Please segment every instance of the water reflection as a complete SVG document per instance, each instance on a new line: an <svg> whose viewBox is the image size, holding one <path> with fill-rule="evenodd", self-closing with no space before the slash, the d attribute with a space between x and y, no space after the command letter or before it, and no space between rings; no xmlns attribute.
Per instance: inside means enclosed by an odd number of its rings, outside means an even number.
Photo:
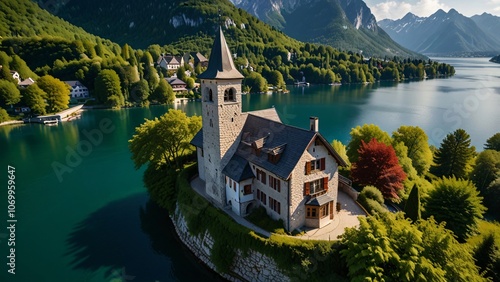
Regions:
<svg viewBox="0 0 500 282"><path fill-rule="evenodd" d="M187 251L179 252L181 243L175 238L173 227L166 212L151 201L146 193L140 193L123 199L111 202L105 206L90 214L82 221L75 225L66 242L68 251L65 255L70 258L70 265L73 269L96 275L101 272L104 280L119 279L124 275L134 277L133 281L223 281L217 275L200 265L191 253Z"/></svg>

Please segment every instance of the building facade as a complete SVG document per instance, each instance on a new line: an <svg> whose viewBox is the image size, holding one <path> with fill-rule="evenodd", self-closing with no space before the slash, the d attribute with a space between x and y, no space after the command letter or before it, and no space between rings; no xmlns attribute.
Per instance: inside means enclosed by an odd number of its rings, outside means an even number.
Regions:
<svg viewBox="0 0 500 282"><path fill-rule="evenodd" d="M346 164L318 131L318 118L311 117L309 130L283 124L274 108L258 111L244 113L241 109L241 85L243 77L235 67L222 30L220 28L212 49L209 66L204 73L198 76L201 80L202 102L202 130L196 134L191 143L197 147L199 177L205 181L206 192L214 204L220 207L230 207L233 212L243 217L259 206L265 208L269 216L276 220L282 220L285 228L290 231L301 227L320 228L330 223L334 217L338 191L338 167Z"/></svg>

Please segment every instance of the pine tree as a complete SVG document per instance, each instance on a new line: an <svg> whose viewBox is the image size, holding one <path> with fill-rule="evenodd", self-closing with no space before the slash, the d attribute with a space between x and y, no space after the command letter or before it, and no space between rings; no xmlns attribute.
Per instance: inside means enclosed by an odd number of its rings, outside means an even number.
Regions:
<svg viewBox="0 0 500 282"><path fill-rule="evenodd" d="M458 129L447 135L441 144L434 158L435 165L431 170L437 177L445 176L447 177L454 176L458 178L465 178L470 168L470 163L475 153L475 148L471 144L470 136L464 129Z"/></svg>
<svg viewBox="0 0 500 282"><path fill-rule="evenodd" d="M484 149L486 150L490 149L493 150L500 151L500 133L497 133L495 134L487 140Z"/></svg>

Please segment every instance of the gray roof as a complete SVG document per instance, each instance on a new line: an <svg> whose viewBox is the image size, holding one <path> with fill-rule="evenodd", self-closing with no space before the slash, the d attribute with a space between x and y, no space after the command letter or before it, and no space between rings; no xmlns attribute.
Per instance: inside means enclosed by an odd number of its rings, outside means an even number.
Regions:
<svg viewBox="0 0 500 282"><path fill-rule="evenodd" d="M172 77L168 78L165 78L170 85L185 85L183 86L187 85L186 82L185 82L180 79L176 77Z"/></svg>
<svg viewBox="0 0 500 282"><path fill-rule="evenodd" d="M199 148L203 148L203 129L200 129L193 138L190 143L191 144L194 146Z"/></svg>
<svg viewBox="0 0 500 282"><path fill-rule="evenodd" d="M311 198L307 203L306 201L306 205L319 206L321 206L325 204L334 200L334 199L327 194L323 194L323 195L317 197Z"/></svg>
<svg viewBox="0 0 500 282"><path fill-rule="evenodd" d="M234 180L238 182L255 177L251 168L250 165L247 160L235 154L224 168L222 172L229 177Z"/></svg>
<svg viewBox="0 0 500 282"><path fill-rule="evenodd" d="M242 130L242 139L237 150L236 154L246 159L250 162L267 170L283 179L288 179L293 170L296 166L300 158L315 136L316 132L303 129L287 125L261 117L249 114ZM286 144L286 148L282 152L280 160L275 164L268 161L266 150L271 150L282 146ZM257 146L262 146L260 156L256 155L253 148L251 148ZM253 145L254 141L257 145Z"/></svg>
<svg viewBox="0 0 500 282"><path fill-rule="evenodd" d="M346 166L345 162L325 139L317 132L304 129L284 124L278 121L266 118L267 114L263 116L254 115L252 112L248 112L247 117L241 132L241 140L233 159L236 155L238 161L245 159L247 163L255 164L276 175L282 179L288 179L303 154L314 140L318 138L336 160L340 166ZM203 133L201 129L191 141L191 144L199 148L203 148ZM268 159L268 154L274 154L278 153L282 155L277 163L270 162ZM259 156L255 152L256 148L260 149ZM262 112L258 111L255 113L271 113L266 111ZM232 173L231 171L227 167L223 169Z"/></svg>
<svg viewBox="0 0 500 282"><path fill-rule="evenodd" d="M219 31L216 36L211 52L209 63L206 71L199 75L198 78L203 79L244 79L243 75L237 70L234 64L230 50L227 44L221 27L219 27Z"/></svg>

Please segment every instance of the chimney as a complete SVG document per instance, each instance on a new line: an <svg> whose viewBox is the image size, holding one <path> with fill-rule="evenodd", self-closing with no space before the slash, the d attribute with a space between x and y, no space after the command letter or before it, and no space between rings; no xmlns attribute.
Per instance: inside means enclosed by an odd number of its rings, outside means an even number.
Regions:
<svg viewBox="0 0 500 282"><path fill-rule="evenodd" d="M318 132L319 130L319 118L317 117L310 117L310 130L313 131Z"/></svg>

